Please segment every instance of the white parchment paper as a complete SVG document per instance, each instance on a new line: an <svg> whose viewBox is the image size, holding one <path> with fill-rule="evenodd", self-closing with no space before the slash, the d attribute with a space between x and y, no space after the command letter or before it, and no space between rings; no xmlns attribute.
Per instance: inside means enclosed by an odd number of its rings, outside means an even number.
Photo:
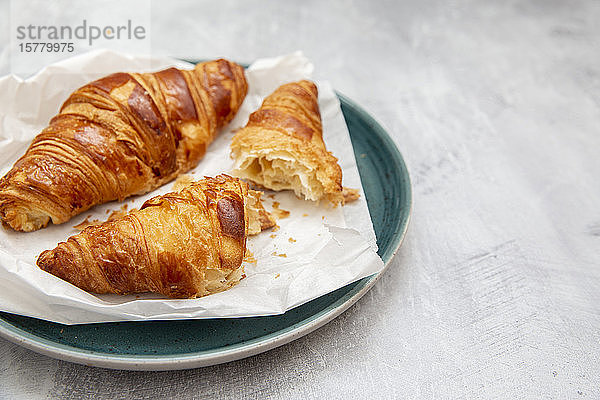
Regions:
<svg viewBox="0 0 600 400"><path fill-rule="evenodd" d="M280 208L291 211L290 217L278 221L280 228L277 232L264 232L248 239L248 246L257 262L245 264L246 278L231 290L197 299L165 299L156 295L124 296L90 294L39 269L34 262L41 251L54 248L57 243L78 232L74 227L86 218L105 220L111 210L119 210L123 203L137 208L148 198L171 191L172 182L148 194L95 207L62 225L52 225L36 232L22 233L0 227L0 310L67 324L135 320L260 316L279 314L354 281L378 272L384 267L376 252L375 237L357 169L352 146L338 101L328 82L318 82L319 100L327 146L339 159L343 172L343 185L361 190L361 199L342 207L332 208L328 204L303 201L286 192L274 193L274 199L265 196L265 206L270 209L273 201L279 201ZM88 82L113 72L155 70L171 66L191 68L190 64L167 58L134 57L103 50L75 57L52 65L26 81L13 76L0 78L0 173L4 175L49 120L72 91ZM231 171L233 163L229 155L229 144L233 135L232 130L245 124L250 113L260 106L262 99L283 83L311 77L313 66L300 52L285 56L258 60L247 70L249 93L235 118L210 147L205 157L191 173L195 179Z"/></svg>

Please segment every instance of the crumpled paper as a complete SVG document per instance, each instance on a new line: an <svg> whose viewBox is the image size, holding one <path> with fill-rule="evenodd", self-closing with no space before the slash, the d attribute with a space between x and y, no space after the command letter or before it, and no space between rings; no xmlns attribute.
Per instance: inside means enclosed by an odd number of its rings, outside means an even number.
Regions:
<svg viewBox="0 0 600 400"><path fill-rule="evenodd" d="M344 186L361 189L360 199L343 207L334 208L323 202L319 204L298 199L289 192L274 193L274 199L264 195L266 209L271 209L273 201L280 202L279 208L290 211L289 217L278 221L280 228L277 232L267 231L248 239L248 246L257 263L245 263L246 278L230 290L197 299L166 299L156 295L126 296L90 294L39 269L35 263L40 251L54 248L57 243L78 232L74 227L86 219L105 221L110 210L119 210L124 204L136 209L148 198L171 191L173 181L148 194L98 206L61 225L52 225L36 232L20 233L5 227L0 228L0 310L66 324L75 324L113 321L262 316L279 314L383 269L383 263L376 253L375 237L347 129L338 100L328 82L318 82L319 100L327 146L341 162ZM40 132L72 91L90 81L113 72L157 70L171 66L191 68L190 64L168 58L135 57L104 50L89 53L53 64L26 81L13 76L0 77L0 172L3 176L24 152L34 136ZM194 179L230 172L234 166L229 154L229 145L235 129L244 126L250 113L260 106L262 99L283 83L311 77L313 66L301 52L285 56L258 60L247 69L249 93L235 118L209 147L206 157L190 173Z"/></svg>

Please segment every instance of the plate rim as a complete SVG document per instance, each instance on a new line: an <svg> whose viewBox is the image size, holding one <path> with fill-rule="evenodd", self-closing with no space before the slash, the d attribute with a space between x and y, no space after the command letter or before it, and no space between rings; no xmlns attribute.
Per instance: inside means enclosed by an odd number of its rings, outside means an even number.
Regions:
<svg viewBox="0 0 600 400"><path fill-rule="evenodd" d="M35 352L58 359L85 365L111 369L134 370L178 370L210 366L246 358L276 348L306 335L323 326L347 310L369 291L385 272L404 241L411 218L413 205L411 181L406 164L397 146L384 128L377 122L373 116L348 97L336 91L339 101L361 116L378 134L403 167L407 183L407 196L408 210L406 220L400 231L393 236L392 250L384 261L384 268L378 273L362 279L354 288L321 311L312 315L308 321L301 321L278 331L249 340L215 349L193 352L175 356L163 355L135 355L107 354L85 349L79 349L36 336L0 318L0 337Z"/></svg>

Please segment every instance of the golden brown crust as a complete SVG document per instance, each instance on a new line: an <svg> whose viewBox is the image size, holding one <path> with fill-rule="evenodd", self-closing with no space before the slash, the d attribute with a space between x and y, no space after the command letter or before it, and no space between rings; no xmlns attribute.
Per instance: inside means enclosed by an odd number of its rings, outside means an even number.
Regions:
<svg viewBox="0 0 600 400"><path fill-rule="evenodd" d="M231 143L232 155L236 161L235 174L251 181L259 186L275 190L293 189L298 196L313 200L327 199L335 204L343 203L342 190L342 172L335 157L326 149L322 135L322 125L318 102L318 91L314 83L307 80L290 83L281 86L265 99L260 109L250 115L247 125L236 133Z"/></svg>
<svg viewBox="0 0 600 400"><path fill-rule="evenodd" d="M234 117L247 92L247 85L242 67L223 59L199 64L192 70L168 69L154 73L116 73L90 83L75 91L63 105L59 113L33 141L27 151L0 181L0 217L16 230L29 231L44 227L50 222L61 223L95 205L147 192L167 182L196 165L219 130Z"/></svg>
<svg viewBox="0 0 600 400"><path fill-rule="evenodd" d="M246 183L226 175L220 175L214 178L206 178L190 185L178 192L174 192L149 199L141 208L115 220L88 227L51 250L40 253L37 264L40 268L89 292L125 294L147 292L154 292L176 298L189 298L203 296L226 289L236 284L243 275L242 261L246 251L246 240L249 223L248 196L248 187Z"/></svg>

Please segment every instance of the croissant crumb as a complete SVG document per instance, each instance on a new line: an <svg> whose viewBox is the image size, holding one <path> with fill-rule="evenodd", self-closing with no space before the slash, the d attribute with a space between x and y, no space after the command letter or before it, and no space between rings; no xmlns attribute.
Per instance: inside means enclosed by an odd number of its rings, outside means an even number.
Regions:
<svg viewBox="0 0 600 400"><path fill-rule="evenodd" d="M272 212L273 216L277 219L283 219L289 217L290 213L290 211L279 208L280 203L276 201L272 204L273 211Z"/></svg>
<svg viewBox="0 0 600 400"><path fill-rule="evenodd" d="M342 189L343 203L346 204L355 201L360 198L360 193L358 189L354 189L346 187L343 187Z"/></svg>

